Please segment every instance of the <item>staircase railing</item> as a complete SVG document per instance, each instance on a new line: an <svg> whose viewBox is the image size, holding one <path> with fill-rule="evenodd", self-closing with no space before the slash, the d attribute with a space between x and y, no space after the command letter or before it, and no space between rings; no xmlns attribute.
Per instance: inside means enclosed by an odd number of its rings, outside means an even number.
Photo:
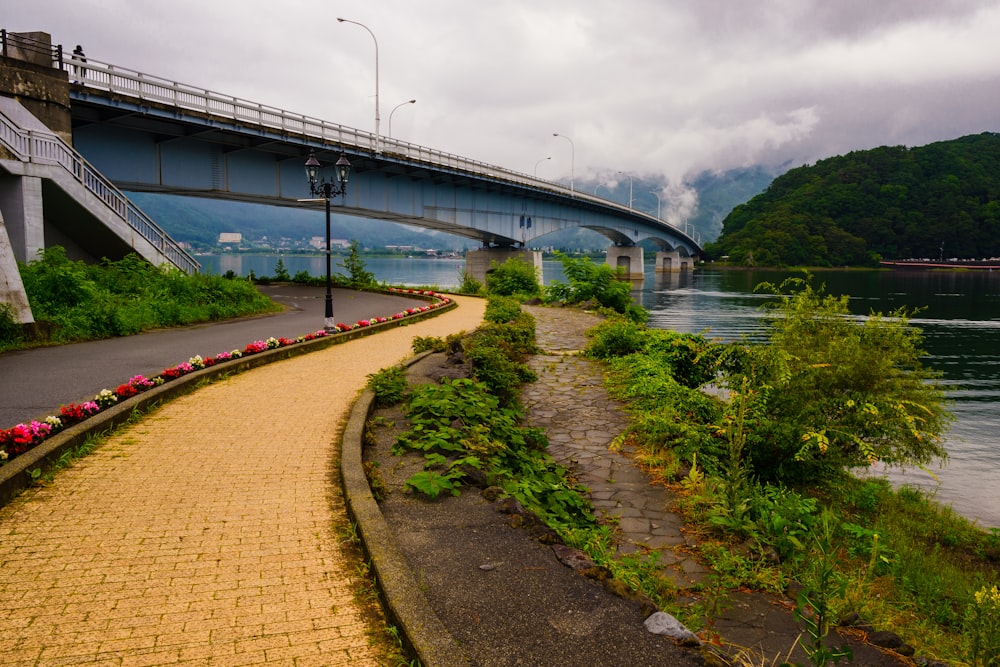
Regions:
<svg viewBox="0 0 1000 667"><path fill-rule="evenodd" d="M21 161L60 166L100 200L112 212L151 244L181 271L190 274L199 272L200 264L148 216L137 207L119 190L95 169L78 153L53 133L24 129L0 111L0 142Z"/></svg>

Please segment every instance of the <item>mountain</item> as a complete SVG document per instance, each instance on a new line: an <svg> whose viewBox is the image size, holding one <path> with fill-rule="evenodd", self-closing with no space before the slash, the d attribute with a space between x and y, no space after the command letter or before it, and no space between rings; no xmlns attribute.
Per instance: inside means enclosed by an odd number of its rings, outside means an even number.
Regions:
<svg viewBox="0 0 1000 667"><path fill-rule="evenodd" d="M223 232L241 232L245 241L265 239L276 248L281 238L305 244L311 237L325 236L325 213L321 211L194 197L132 192L127 195L175 240L189 243L198 250L218 247L219 234ZM406 245L443 250L462 250L479 246L476 241L457 236L386 221L336 214L331 214L331 239L357 240L362 247L379 248L389 245Z"/></svg>
<svg viewBox="0 0 1000 667"><path fill-rule="evenodd" d="M245 241L265 239L275 248L281 238L305 243L312 237L325 235L325 216L321 211L176 195L132 192L127 195L174 239L191 244L197 250L217 248L219 233L240 232ZM706 240L716 239L722 226L722 220L734 206L744 203L767 186L774 175L760 166L721 172L704 172L677 188L677 199L696 203L690 211L677 212L685 208L673 201L674 196L665 192L663 178L632 178L632 206L653 215L658 212L673 224L684 225L685 219ZM385 221L366 219L334 213L331 217L331 238L357 240L363 248L379 248L389 245L409 245L440 250L464 250L477 247L478 242L458 236ZM606 238L591 229L575 228L553 233L536 240L533 245L570 251L604 249L609 243ZM627 205L629 198L629 181L625 179L612 186L597 182L581 182L581 191L599 190L599 195Z"/></svg>
<svg viewBox="0 0 1000 667"><path fill-rule="evenodd" d="M733 210L724 221L721 236L706 249L713 256L729 255L730 260L739 264L821 266L872 265L881 259L928 258L976 259L1000 256L1000 133L981 133L919 147L887 146L838 156L793 169L775 179L766 191Z"/></svg>

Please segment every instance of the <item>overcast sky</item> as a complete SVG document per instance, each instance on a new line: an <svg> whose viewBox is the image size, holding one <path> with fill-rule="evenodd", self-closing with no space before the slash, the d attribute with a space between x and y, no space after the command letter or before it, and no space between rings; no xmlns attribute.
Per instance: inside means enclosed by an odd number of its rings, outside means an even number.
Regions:
<svg viewBox="0 0 1000 667"><path fill-rule="evenodd" d="M89 58L365 130L374 132L375 40L360 26L335 21L339 16L367 25L378 41L381 132L404 140L546 178L615 180L623 172L678 184L687 174L757 164L796 166L836 154L883 145L917 145L1000 128L1000 2L981 0L598 0L163 0L6 0L0 21L8 31L47 31L69 51L79 42ZM416 104L393 108L414 97Z"/></svg>

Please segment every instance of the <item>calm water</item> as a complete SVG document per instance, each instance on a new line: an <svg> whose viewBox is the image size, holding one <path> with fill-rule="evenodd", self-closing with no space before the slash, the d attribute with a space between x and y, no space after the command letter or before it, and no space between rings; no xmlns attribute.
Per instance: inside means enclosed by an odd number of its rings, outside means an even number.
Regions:
<svg viewBox="0 0 1000 667"><path fill-rule="evenodd" d="M858 272L834 271L815 273L816 281L825 284L831 294L850 294L852 311L859 316L874 311L888 312L901 306L923 309L911 321L923 330L929 366L941 371L956 420L945 438L950 457L946 465L928 470L886 471L894 481L916 485L935 493L938 499L985 526L1000 526L1000 449L994 436L1000 433L1000 272ZM727 340L763 335L760 307L767 297L752 292L761 281L780 282L790 272L768 271L722 271L701 268L697 272L657 276L649 269L644 284L633 295L651 313L650 326L704 334ZM460 284L464 260L388 258L365 258L366 267L379 281L401 285L431 285L446 290ZM199 257L208 273L273 274L277 256L229 256ZM282 256L289 274L304 270L316 275L325 275L324 257ZM563 278L559 262L544 262L544 282ZM334 257L333 272L342 273L337 261Z"/></svg>

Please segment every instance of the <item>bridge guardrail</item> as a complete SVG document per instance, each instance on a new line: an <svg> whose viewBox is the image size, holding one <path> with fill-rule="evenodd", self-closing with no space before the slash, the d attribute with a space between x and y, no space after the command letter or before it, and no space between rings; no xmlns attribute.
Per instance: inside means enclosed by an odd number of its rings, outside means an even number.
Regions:
<svg viewBox="0 0 1000 667"><path fill-rule="evenodd" d="M151 219L137 207L119 190L95 169L79 154L55 134L24 129L0 111L0 140L20 161L61 166L89 191L100 199L107 208L161 252L174 266L188 274L197 273L201 264L182 248Z"/></svg>
<svg viewBox="0 0 1000 667"><path fill-rule="evenodd" d="M81 64L64 63L63 68L74 68L71 74L74 80L86 87L211 115L247 125L297 134L340 148L348 147L375 153L375 134L354 128L180 83L95 60L88 60L84 71ZM698 245L694 238L684 231L656 217L620 204L523 173L389 137L379 136L380 153L436 166L540 189L622 211L668 227Z"/></svg>

